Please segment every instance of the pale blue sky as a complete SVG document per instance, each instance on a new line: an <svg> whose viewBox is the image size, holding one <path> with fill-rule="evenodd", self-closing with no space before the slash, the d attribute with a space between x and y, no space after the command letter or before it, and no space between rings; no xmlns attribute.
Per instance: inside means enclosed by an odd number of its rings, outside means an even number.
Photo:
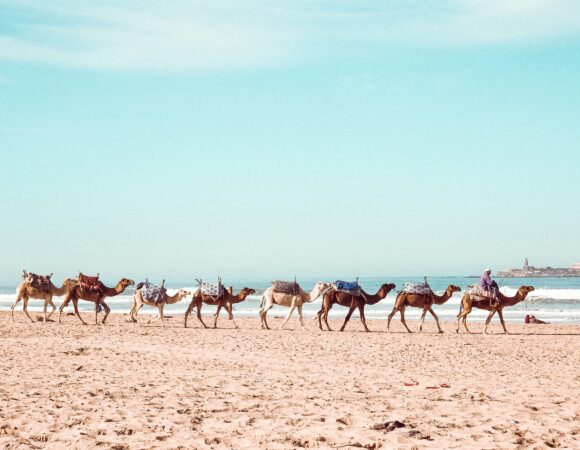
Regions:
<svg viewBox="0 0 580 450"><path fill-rule="evenodd" d="M580 259L580 1L286 1L210 2L0 1L0 280L14 280L22 268L65 276L81 270L116 276L181 278L222 276L226 277L478 274L485 265L499 269L520 264L526 255L534 265L566 266Z"/></svg>

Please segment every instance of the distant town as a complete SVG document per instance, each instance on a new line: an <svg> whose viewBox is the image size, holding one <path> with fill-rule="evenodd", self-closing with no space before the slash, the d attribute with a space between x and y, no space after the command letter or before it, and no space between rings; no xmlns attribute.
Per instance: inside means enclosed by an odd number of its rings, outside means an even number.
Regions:
<svg viewBox="0 0 580 450"><path fill-rule="evenodd" d="M547 277L580 277L580 263L573 264L568 268L553 268L551 267L539 268L529 265L527 257L522 268L516 268L499 271L496 276L500 278Z"/></svg>

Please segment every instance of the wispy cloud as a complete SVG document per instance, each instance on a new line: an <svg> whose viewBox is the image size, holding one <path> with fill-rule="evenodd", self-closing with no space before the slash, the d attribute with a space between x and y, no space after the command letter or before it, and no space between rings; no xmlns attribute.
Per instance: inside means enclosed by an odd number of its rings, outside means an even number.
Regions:
<svg viewBox="0 0 580 450"><path fill-rule="evenodd" d="M353 0L273 0L236 2L231 0L154 2L129 0L109 1L56 0L49 2L0 0L2 26L0 30L0 60L16 61L92 69L126 71L207 71L272 67L292 64L298 61L316 59L331 52L338 56L348 56L344 43L351 49L368 45L452 46L479 44L497 44L550 39L580 34L580 3L576 0L454 0L395 1L388 2Z"/></svg>

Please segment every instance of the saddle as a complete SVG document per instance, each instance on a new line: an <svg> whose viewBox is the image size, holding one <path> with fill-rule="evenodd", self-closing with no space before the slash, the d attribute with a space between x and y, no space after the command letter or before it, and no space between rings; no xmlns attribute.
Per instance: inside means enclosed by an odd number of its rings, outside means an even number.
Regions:
<svg viewBox="0 0 580 450"><path fill-rule="evenodd" d="M200 288L201 294L212 297L215 300L219 299L223 297L225 292L225 288L221 281L219 277L217 283L205 283L200 280L196 280Z"/></svg>
<svg viewBox="0 0 580 450"><path fill-rule="evenodd" d="M484 290L481 286L477 284L472 284L474 285L471 285L467 288L466 293L470 295L475 297L479 297L483 299L488 299L495 300L496 298L492 292Z"/></svg>
<svg viewBox="0 0 580 450"><path fill-rule="evenodd" d="M40 275L32 273L28 273L24 271L23 277L28 284L32 287L44 291L49 291L51 286L51 278L52 274L50 275Z"/></svg>
<svg viewBox="0 0 580 450"><path fill-rule="evenodd" d="M144 299L155 303L159 303L163 301L167 290L164 286L165 279L161 286L152 284L146 280L141 288L141 292Z"/></svg>
<svg viewBox="0 0 580 450"><path fill-rule="evenodd" d="M410 294L425 295L431 295L432 291L425 277L425 283L411 283L407 282L403 287L402 292Z"/></svg>
<svg viewBox="0 0 580 450"><path fill-rule="evenodd" d="M338 280L334 283L334 289L338 292L349 294L355 296L361 296L361 288L358 283L358 281L353 282L349 282Z"/></svg>
<svg viewBox="0 0 580 450"><path fill-rule="evenodd" d="M79 273L78 280L78 286L85 292L89 294L92 293L103 293L103 283L99 279L99 275L93 277L89 276Z"/></svg>
<svg viewBox="0 0 580 450"><path fill-rule="evenodd" d="M291 282L285 281L277 280L272 282L272 287L273 291L278 293L295 295L299 292L300 286L296 281Z"/></svg>

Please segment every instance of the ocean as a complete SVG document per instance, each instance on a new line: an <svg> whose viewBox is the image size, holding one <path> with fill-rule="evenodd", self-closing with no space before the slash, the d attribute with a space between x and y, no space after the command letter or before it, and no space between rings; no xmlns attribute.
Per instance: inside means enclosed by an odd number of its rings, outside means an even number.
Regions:
<svg viewBox="0 0 580 450"><path fill-rule="evenodd" d="M498 281L501 291L506 295L513 296L520 285L533 285L535 289L524 302L504 310L505 321L523 323L526 314L534 314L538 319L555 323L580 323L580 278L512 278ZM236 280L223 280L225 286L234 286L234 292L245 286L254 288L258 294L251 296L245 301L234 305L234 313L236 317L257 317L261 299L261 292L270 286L271 279L240 279ZM366 292L375 293L382 283L395 283L398 290L406 282L423 282L423 277L361 277L359 281ZM435 292L441 294L450 283L465 289L471 284L478 282L478 278L458 276L430 277L428 281ZM391 292L384 300L365 309L366 319L378 319L385 320L392 309L396 292ZM435 305L434 309L441 320L447 321L454 320L458 312L462 292L457 292L445 305ZM127 313L130 309L134 290L130 288L121 295L106 300L114 313ZM9 286L0 286L0 311L9 311L15 299L16 284ZM183 314L188 306L190 297L178 303L165 306L165 315ZM306 318L313 318L321 305L321 299L304 305L303 312ZM309 291L317 281L335 281L328 279L301 278L297 280L303 288ZM166 282L171 295L176 289L185 288L193 291L195 287L193 283L185 284ZM289 308L274 306L268 313L269 317L286 316ZM335 305L328 316L339 319L346 314L347 308ZM488 312L475 309L469 316L470 321L484 321ZM42 312L43 302L39 300L29 300L29 312ZM407 319L420 319L421 310L417 308L407 308L405 314ZM84 301L79 301L80 312L94 311L94 304ZM202 312L204 316L213 315L215 307L204 305ZM156 308L144 306L139 314L156 314ZM62 299L55 297L54 301L58 309ZM15 311L23 311L21 301ZM358 320L358 312L355 312L351 320ZM428 313L426 321L434 321ZM68 306L67 312L72 311L72 306ZM393 320L399 320L398 313Z"/></svg>

